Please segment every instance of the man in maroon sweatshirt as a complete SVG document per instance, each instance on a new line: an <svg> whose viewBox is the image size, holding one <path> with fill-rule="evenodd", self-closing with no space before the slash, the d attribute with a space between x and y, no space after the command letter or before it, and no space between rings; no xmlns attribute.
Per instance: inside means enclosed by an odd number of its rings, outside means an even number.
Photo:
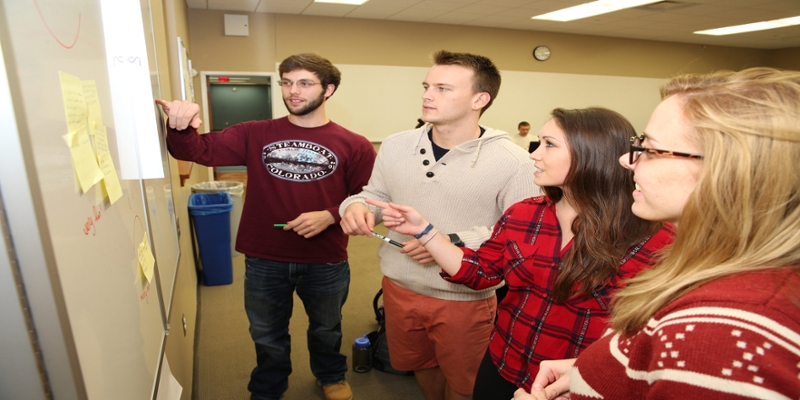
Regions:
<svg viewBox="0 0 800 400"><path fill-rule="evenodd" d="M250 323L250 331L256 347L257 363L248 386L252 400L277 400L287 389L291 370L289 324L295 290L302 301L309 319L308 342L312 371L328 400L350 400L353 393L345 380L346 356L340 353L342 337L341 311L348 294L350 274L346 248L348 238L339 226L338 206L348 196L360 192L369 179L375 158L374 148L367 139L344 128L326 118L325 102L336 91L341 79L339 70L326 59L314 54L298 54L286 58L279 67L282 96L289 115L280 119L243 122L217 132L201 135L196 132L201 123L198 105L187 101L157 101L168 116L168 148L173 157L209 166L246 165L248 185L235 249L245 255L245 307ZM282 229L274 224L286 224Z"/></svg>

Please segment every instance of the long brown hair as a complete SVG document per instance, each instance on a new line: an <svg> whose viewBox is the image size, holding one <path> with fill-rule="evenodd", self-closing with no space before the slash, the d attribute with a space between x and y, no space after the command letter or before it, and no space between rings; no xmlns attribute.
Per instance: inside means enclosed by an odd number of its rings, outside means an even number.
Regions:
<svg viewBox="0 0 800 400"><path fill-rule="evenodd" d="M573 297L590 296L594 290L604 285L619 272L620 262L629 250L660 229L661 224L642 220L631 213L632 198L631 194L635 188L632 173L619 166L618 158L628 151L629 138L636 135L630 122L617 112L603 108L569 109L556 108L551 112L552 118L565 134L572 160L563 188L543 187L549 198L556 202L565 197L578 214L571 226L574 235L572 247L567 253L560 269L552 295L555 301L563 302ZM574 291L575 284L580 284L578 291Z"/></svg>
<svg viewBox="0 0 800 400"><path fill-rule="evenodd" d="M637 332L665 305L701 285L716 279L739 273L794 266L800 265L800 72L760 68L753 68L737 72L720 72L707 75L688 75L671 79L662 89L662 100L673 95L680 101L683 117L693 129L690 140L694 140L704 155L703 168L694 191L688 198L679 220L675 242L658 265L634 277L626 288L617 293L612 314L612 328L625 333Z"/></svg>

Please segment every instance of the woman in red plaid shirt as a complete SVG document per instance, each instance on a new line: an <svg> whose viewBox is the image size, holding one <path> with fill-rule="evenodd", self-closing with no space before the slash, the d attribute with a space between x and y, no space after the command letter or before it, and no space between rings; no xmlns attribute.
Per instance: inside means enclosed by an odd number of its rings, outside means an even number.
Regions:
<svg viewBox="0 0 800 400"><path fill-rule="evenodd" d="M539 134L542 145L530 156L536 167L534 182L545 190L546 195L527 199L510 207L495 226L491 238L476 251L452 245L449 239L412 208L400 205L366 201L383 209L383 222L389 228L403 234L416 235L443 270L442 277L450 282L462 284L477 290L490 287L505 279L509 292L498 307L498 317L486 355L478 373L473 399L510 399L518 388L529 390L543 360L575 357L586 347L598 339L607 328L611 295L625 285L626 279L651 266L658 251L672 241L674 231L672 225L648 222L632 215L630 194L635 188L631 172L618 167L618 157L628 151L629 137L637 136L630 123L618 113L601 107L574 110L554 109Z"/></svg>

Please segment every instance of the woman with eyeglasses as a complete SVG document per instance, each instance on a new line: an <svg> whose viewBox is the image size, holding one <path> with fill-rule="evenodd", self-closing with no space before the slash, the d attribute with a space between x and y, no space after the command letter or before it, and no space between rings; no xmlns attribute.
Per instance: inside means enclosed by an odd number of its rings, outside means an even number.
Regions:
<svg viewBox="0 0 800 400"><path fill-rule="evenodd" d="M651 265L657 252L673 240L672 224L652 223L634 216L631 210L630 192L634 190L632 175L616 166L618 155L628 150L629 138L635 135L632 125L618 113L602 108L588 108L575 110L555 109L539 134L542 145L530 156L536 167L534 182L545 190L546 195L527 199L510 207L495 226L491 238L476 251L452 245L449 239L412 208L367 200L371 204L383 208L383 221L388 228L404 234L415 235L442 268L443 279L478 290L494 286L505 279L509 291L498 307L498 317L488 350L478 372L472 399L509 399L518 388L530 389L541 361L575 356L600 337L606 329L611 294L623 286L625 280Z"/></svg>
<svg viewBox="0 0 800 400"><path fill-rule="evenodd" d="M670 80L661 90L663 100L653 113L644 137L635 140L630 153L619 158L622 165L634 172L633 212L643 219L678 223L676 241L655 267L638 275L615 296L611 324L614 331L591 346L576 359L544 362L535 383L533 396L520 390L513 399L550 399L569 391L569 399L729 399L800 399L800 72L757 68L736 72L723 72L702 76L684 76Z"/></svg>

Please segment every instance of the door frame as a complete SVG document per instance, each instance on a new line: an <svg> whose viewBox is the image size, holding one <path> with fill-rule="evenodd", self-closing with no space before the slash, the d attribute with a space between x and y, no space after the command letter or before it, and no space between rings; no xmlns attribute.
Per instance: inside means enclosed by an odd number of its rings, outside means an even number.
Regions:
<svg viewBox="0 0 800 400"><path fill-rule="evenodd" d="M209 83L209 78L213 77L224 76L232 77L261 76L269 77L271 83L275 83L280 74L273 72L243 72L239 71L235 72L231 71L200 71L200 84L203 115L207 117L203 119L203 132L209 132L211 128L209 121L210 112L209 105L209 100L210 94L208 88ZM283 102L281 97L280 90L275 90L271 87L272 107L272 111L273 119L279 117L280 108L277 106ZM207 167L209 180L215 181L214 167Z"/></svg>

